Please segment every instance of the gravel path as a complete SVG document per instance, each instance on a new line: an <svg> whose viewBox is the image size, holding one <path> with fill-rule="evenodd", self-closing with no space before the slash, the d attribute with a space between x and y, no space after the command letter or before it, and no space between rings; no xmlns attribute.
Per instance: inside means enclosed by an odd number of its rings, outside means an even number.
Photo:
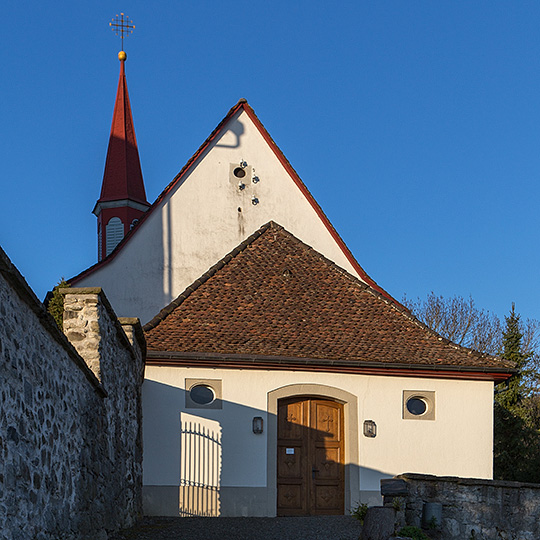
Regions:
<svg viewBox="0 0 540 540"><path fill-rule="evenodd" d="M350 516L318 516L314 517L241 518L168 518L164 517L144 518L136 527L120 532L110 540L218 540L358 540L361 532L361 526L359 522Z"/></svg>

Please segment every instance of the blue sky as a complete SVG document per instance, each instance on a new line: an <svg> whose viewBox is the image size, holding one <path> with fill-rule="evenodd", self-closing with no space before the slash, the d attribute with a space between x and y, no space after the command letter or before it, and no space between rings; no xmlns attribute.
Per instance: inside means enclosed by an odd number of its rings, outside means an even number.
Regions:
<svg viewBox="0 0 540 540"><path fill-rule="evenodd" d="M128 83L147 194L152 202L239 98L245 97L300 175L365 270L395 298L425 296L431 291L444 295L473 296L478 306L505 316L513 301L522 316L540 319L540 211L540 3L529 1L365 1L321 2L316 0L159 2L138 1L32 2L22 1L3 4L0 40L0 155L3 201L0 217L0 244L41 299L61 276L70 277L96 262L96 218L90 213L99 194L118 78L120 41L107 26L116 13L125 12L137 25L134 34L126 39Z"/></svg>

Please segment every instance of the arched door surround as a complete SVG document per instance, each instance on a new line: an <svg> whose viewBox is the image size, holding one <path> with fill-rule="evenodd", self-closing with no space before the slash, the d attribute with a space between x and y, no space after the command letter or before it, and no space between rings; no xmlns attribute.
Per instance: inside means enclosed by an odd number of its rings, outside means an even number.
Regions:
<svg viewBox="0 0 540 540"><path fill-rule="evenodd" d="M347 512L353 502L351 494L358 498L359 488L358 461L358 399L354 394L335 387L317 384L290 384L268 392L267 405L268 416L267 427L267 461L268 515L273 516L277 515L277 456L278 434L278 401L283 399L303 396L307 397L324 399L341 403L343 407L343 430L345 434L343 449L344 503L344 511Z"/></svg>

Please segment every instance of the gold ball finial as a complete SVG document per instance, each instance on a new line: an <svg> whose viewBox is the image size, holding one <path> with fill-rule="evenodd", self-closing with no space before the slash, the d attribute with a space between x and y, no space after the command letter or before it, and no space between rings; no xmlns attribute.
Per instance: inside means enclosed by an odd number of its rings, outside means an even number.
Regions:
<svg viewBox="0 0 540 540"><path fill-rule="evenodd" d="M125 61L127 59L127 55L125 51L124 52L123 50L118 53L118 59L121 61Z"/></svg>

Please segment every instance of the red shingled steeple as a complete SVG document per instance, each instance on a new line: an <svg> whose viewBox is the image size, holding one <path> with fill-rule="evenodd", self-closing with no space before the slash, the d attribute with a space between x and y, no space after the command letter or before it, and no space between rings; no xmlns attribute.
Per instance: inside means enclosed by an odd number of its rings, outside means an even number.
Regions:
<svg viewBox="0 0 540 540"><path fill-rule="evenodd" d="M122 50L118 55L120 60L120 74L102 185L101 194L93 211L98 218L98 259L100 260L111 252L150 205L147 201L138 152L125 74L125 66L126 54Z"/></svg>

